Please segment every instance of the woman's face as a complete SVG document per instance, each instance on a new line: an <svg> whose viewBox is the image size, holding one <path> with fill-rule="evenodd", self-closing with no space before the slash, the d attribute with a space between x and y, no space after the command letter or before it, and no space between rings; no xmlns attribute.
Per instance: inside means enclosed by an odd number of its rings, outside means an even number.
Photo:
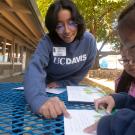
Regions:
<svg viewBox="0 0 135 135"><path fill-rule="evenodd" d="M69 10L65 9L61 9L58 13L58 23L56 27L56 31L58 35L65 43L69 43L73 42L77 34L77 24L72 20L71 19L71 12Z"/></svg>

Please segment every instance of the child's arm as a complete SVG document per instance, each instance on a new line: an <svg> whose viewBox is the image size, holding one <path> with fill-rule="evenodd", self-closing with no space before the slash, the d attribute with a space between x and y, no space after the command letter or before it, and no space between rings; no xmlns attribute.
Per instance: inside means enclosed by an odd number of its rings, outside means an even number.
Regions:
<svg viewBox="0 0 135 135"><path fill-rule="evenodd" d="M120 92L122 93L112 94L112 96L115 102L115 107L119 109L122 108L132 108L132 107L135 103L135 98L127 94L128 93Z"/></svg>
<svg viewBox="0 0 135 135"><path fill-rule="evenodd" d="M109 115L102 118L101 119L98 123L97 132L98 135L107 135L111 134L120 135L133 135L135 127L135 112L129 109L123 109L119 111L112 115Z"/></svg>

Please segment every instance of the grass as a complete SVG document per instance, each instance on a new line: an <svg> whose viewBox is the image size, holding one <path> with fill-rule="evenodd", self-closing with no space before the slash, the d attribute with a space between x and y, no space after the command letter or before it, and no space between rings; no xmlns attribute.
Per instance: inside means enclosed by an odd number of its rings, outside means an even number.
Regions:
<svg viewBox="0 0 135 135"><path fill-rule="evenodd" d="M86 78L84 78L83 81L81 81L82 84L95 87L98 87L104 90L106 94L110 94L115 92L111 89L107 87L92 81Z"/></svg>

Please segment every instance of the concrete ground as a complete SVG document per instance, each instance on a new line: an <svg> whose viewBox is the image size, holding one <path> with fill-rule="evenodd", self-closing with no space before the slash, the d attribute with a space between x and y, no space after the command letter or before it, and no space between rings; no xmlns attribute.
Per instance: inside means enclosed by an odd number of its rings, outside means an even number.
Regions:
<svg viewBox="0 0 135 135"><path fill-rule="evenodd" d="M115 83L116 82L112 81L105 79L101 79L97 78L99 79L95 78L89 78L90 80L97 83L105 86L113 90L115 89Z"/></svg>
<svg viewBox="0 0 135 135"><path fill-rule="evenodd" d="M23 75L16 75L18 76L13 76L8 78L2 79L0 79L0 82L23 82Z"/></svg>
<svg viewBox="0 0 135 135"><path fill-rule="evenodd" d="M101 88L103 90L108 94L114 93L114 88L113 83L114 85L113 81L110 81L106 80L105 82L105 79L90 78L89 78L88 77L86 78L81 82L84 84L92 86Z"/></svg>

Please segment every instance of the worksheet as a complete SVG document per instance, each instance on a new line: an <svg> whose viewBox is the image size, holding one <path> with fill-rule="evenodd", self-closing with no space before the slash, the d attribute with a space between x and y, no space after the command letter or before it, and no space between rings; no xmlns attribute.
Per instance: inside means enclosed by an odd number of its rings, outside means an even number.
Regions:
<svg viewBox="0 0 135 135"><path fill-rule="evenodd" d="M46 92L54 94L60 94L64 92L65 90L66 92L66 88L48 88L47 87Z"/></svg>
<svg viewBox="0 0 135 135"><path fill-rule="evenodd" d="M96 135L96 131L95 131L91 134L84 133L83 129L84 130L87 127L93 124L98 121L101 117L105 115L105 114L106 113L102 112L99 113L94 110L68 110L70 109L66 110L70 113L70 118L65 118L64 116L64 133L65 131L64 135Z"/></svg>
<svg viewBox="0 0 135 135"><path fill-rule="evenodd" d="M94 100L102 97L106 95L106 93L101 89L96 87L86 86L67 86L68 101L84 102L94 102Z"/></svg>
<svg viewBox="0 0 135 135"><path fill-rule="evenodd" d="M24 87L16 87L18 88L14 88L12 89L20 90L24 90Z"/></svg>
<svg viewBox="0 0 135 135"><path fill-rule="evenodd" d="M65 91L67 90L64 88L47 88L46 91L48 93L56 94L60 94L64 92ZM18 88L14 88L12 89L20 90L24 90L24 87L16 87Z"/></svg>

